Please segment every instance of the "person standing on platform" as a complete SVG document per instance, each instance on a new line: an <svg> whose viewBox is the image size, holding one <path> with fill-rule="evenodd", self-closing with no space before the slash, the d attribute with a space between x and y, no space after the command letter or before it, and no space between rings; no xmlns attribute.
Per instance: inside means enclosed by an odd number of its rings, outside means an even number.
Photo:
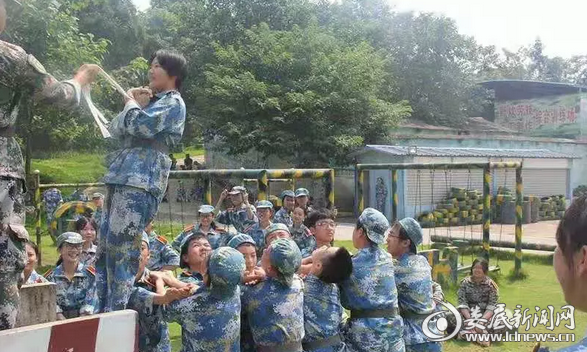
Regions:
<svg viewBox="0 0 587 352"><path fill-rule="evenodd" d="M139 264L142 233L149 222L153 220L166 190L171 161L168 155L170 149L179 144L184 130L186 114L186 107L179 91L187 72L186 60L182 55L160 49L149 60L149 88L135 88L128 91L125 108L110 124L110 131L113 137L119 139L123 148L113 153L107 158L109 166L104 181L108 189L99 238L97 268L97 288L100 301L100 312L107 312L125 309L133 285ZM143 109L135 99L142 100L145 95L150 96L150 101Z"/></svg>

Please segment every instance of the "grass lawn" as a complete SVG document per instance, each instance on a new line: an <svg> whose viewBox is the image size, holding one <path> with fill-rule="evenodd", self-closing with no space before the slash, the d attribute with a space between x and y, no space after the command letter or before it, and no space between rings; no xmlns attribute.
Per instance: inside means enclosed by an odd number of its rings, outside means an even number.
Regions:
<svg viewBox="0 0 587 352"><path fill-rule="evenodd" d="M32 170L38 169L41 174L41 183L90 183L99 182L106 172L106 168L103 164L106 153L81 153L69 152L67 153L59 153L47 159L32 159ZM180 153L174 153L174 156L179 159L184 159L186 152L193 156L204 155L204 148L189 147Z"/></svg>
<svg viewBox="0 0 587 352"><path fill-rule="evenodd" d="M522 267L528 276L525 280L512 282L508 280L507 274L514 266L513 260L500 260L501 274L491 274L500 287L500 303L504 303L508 309L513 310L518 303L524 308L530 308L530 314L534 312L534 307L537 306L543 309L550 305L554 306L556 311L566 304L552 266L545 264L543 259L536 259L530 256L526 256ZM513 343L498 343L489 348L483 348L477 345L459 341L448 341L442 350L451 352L496 351L531 351L535 344L531 342ZM562 323L560 327L556 328L552 333L575 333L575 341L582 339L587 328L587 313L575 312L575 319L576 328L572 332L563 326L566 322ZM46 263L55 263L57 256L55 248L49 236L44 234L41 248L44 266L38 269L40 273L49 268ZM177 324L170 324L169 328L173 347L173 351L179 351L181 346L181 330ZM456 304L456 288L445 288L445 295L451 303ZM530 328L529 333L547 333L552 332L539 325L534 328ZM345 247L354 252L351 241L337 241L336 245ZM547 343L543 345L558 349L569 343ZM164 230L169 224L161 224L162 231L156 230L161 234L171 238ZM470 255L465 255L463 260L466 265L473 259ZM526 332L523 327L518 332ZM34 229L29 229L30 233L34 233ZM493 258L492 264L496 263Z"/></svg>

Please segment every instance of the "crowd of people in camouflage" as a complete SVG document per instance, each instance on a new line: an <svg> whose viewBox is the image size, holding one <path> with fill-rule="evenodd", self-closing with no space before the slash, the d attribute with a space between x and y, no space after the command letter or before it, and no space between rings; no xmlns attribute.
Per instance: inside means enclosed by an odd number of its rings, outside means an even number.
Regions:
<svg viewBox="0 0 587 352"><path fill-rule="evenodd" d="M121 147L107 157L108 169L104 179L108 194L93 193L95 212L76 219L74 230L61 233L55 241L59 257L55 267L43 276L35 271L39 250L24 227L26 179L21 152L15 136L15 120L34 103L72 109L80 104L81 89L87 89L101 69L95 65L83 65L71 80L60 82L47 73L41 63L18 46L0 40L0 330L14 328L21 286L52 281L56 286L56 319L66 319L129 308L138 312L139 351L171 351L167 322L176 322L182 327L182 351L336 352L349 351L442 351L442 344L430 340L423 332L424 319L439 309L443 296L440 286L432 280L430 264L417 253L423 237L421 226L409 217L391 225L380 211L367 207L357 219L352 238L355 254L334 245L337 224L332 210L311 208L308 189L286 190L281 195L281 208L276 212L273 203L262 200L252 205L244 187L237 186L221 192L217 206L201 205L196 222L185 229L170 242L153 231L153 220L166 192L169 170L178 168L176 159L168 152L181 142L187 111L180 92L188 67L183 55L160 49L149 59L149 86L128 90L124 108L111 122L108 129ZM498 287L487 275L487 261L474 261L470 276L462 281L458 294L458 307L465 320L475 308L489 320L498 299ZM565 262L585 263L571 256L586 245L583 228L574 228L566 217L584 219L585 199L561 221L557 241L562 249L555 253L555 268L559 279L578 275L564 268ZM43 196L49 223L63 199L58 189L48 189ZM586 310L580 298L583 287L561 282L569 301ZM0 33L5 27L8 8L21 5L15 0L0 0ZM585 350L586 339L565 351ZM184 169L193 169L193 160L186 154ZM476 329L464 333L483 333Z"/></svg>

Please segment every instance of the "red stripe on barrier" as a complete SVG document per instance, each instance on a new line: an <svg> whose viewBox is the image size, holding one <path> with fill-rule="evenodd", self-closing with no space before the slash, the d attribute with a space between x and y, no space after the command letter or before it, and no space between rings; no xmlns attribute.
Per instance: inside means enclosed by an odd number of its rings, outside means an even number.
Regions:
<svg viewBox="0 0 587 352"><path fill-rule="evenodd" d="M98 329L100 318L94 318L96 319L81 320L77 320L70 323L56 325L52 327L48 352L95 352Z"/></svg>

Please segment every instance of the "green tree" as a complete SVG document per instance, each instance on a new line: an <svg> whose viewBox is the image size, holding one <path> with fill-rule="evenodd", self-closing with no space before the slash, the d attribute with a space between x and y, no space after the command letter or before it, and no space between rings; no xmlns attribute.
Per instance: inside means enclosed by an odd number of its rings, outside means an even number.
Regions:
<svg viewBox="0 0 587 352"><path fill-rule="evenodd" d="M71 4L72 8L72 14L79 19L79 31L85 33L91 33L97 38L105 39L110 42L107 55L104 55L104 59L102 63L106 69L113 69L125 66L132 60L142 55L143 45L145 34L144 28L141 23L135 6L131 0L84 0L86 1L73 0Z"/></svg>
<svg viewBox="0 0 587 352"><path fill-rule="evenodd" d="M295 27L290 31L273 31L264 23L245 32L245 37L238 44L225 46L215 44L216 61L208 65L205 72L206 80L201 92L202 100L201 106L208 138L220 140L231 154L236 155L254 149L266 156L277 155L283 158L291 158L291 162L299 167L322 166L332 163L342 163L350 149L365 143L374 143L385 137L388 130L409 114L411 110L405 101L394 102L384 94L387 75L385 59L366 42L356 46L346 46L343 42L328 34L315 25L304 28Z"/></svg>

